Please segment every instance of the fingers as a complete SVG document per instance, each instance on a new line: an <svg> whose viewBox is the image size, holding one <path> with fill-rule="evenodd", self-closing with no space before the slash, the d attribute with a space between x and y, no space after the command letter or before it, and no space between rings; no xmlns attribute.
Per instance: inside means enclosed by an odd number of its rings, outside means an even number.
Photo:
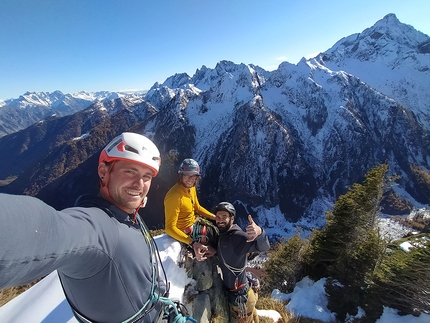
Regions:
<svg viewBox="0 0 430 323"><path fill-rule="evenodd" d="M254 240L256 235L255 234L255 227L256 225L254 221L253 220L252 216L249 213L248 218L249 224L246 228L247 242L250 242Z"/></svg>
<svg viewBox="0 0 430 323"><path fill-rule="evenodd" d="M204 253L203 255L202 255L197 256L196 254L196 257L197 261L203 261L207 259L206 255Z"/></svg>
<svg viewBox="0 0 430 323"><path fill-rule="evenodd" d="M248 214L248 218L249 224L246 228L247 242L251 242L257 238L261 233L261 229L253 220L252 216Z"/></svg>
<svg viewBox="0 0 430 323"><path fill-rule="evenodd" d="M195 252L195 256L198 261L202 261L207 259L207 257L205 255L205 254L208 250L208 247L200 243L196 242L193 247Z"/></svg>
<svg viewBox="0 0 430 323"><path fill-rule="evenodd" d="M253 224L254 222L251 215L248 215L248 219L250 224Z"/></svg>
<svg viewBox="0 0 430 323"><path fill-rule="evenodd" d="M256 236L256 234L255 229L253 225L249 225L248 227L247 225L246 232L247 238L247 242L250 242L254 240Z"/></svg>
<svg viewBox="0 0 430 323"><path fill-rule="evenodd" d="M256 236L257 235L248 235L248 240L247 238L246 242L251 242L255 240Z"/></svg>
<svg viewBox="0 0 430 323"><path fill-rule="evenodd" d="M204 245L199 243L195 243L195 247L194 249L196 253L204 254L208 249L208 247Z"/></svg>
<svg viewBox="0 0 430 323"><path fill-rule="evenodd" d="M216 249L210 246L208 246L208 249L206 253L205 254L207 257L211 257L215 255L216 253Z"/></svg>

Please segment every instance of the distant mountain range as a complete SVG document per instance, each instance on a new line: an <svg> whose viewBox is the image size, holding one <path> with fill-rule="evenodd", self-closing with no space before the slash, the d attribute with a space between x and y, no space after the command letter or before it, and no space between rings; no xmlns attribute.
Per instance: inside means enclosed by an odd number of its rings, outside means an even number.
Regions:
<svg viewBox="0 0 430 323"><path fill-rule="evenodd" d="M302 59L296 66L285 61L275 71L269 72L257 66L221 61L213 69L202 66L192 77L185 73L172 75L162 84L157 83L145 94L128 94L107 92L74 94L50 93L27 93L18 99L6 101L0 109L0 148L4 152L0 161L1 192L35 195L57 208L69 207L80 193L97 191L96 165L99 152L115 135L127 130L141 133L153 139L161 151L163 163L159 175L153 181L148 205L142 214L151 227L164 224L163 197L177 179L177 168L182 159L192 157L202 165L203 176L199 188L200 203L208 208L223 200L234 202L239 212L239 221L249 212L274 236L290 232L295 225L305 228L323 225L326 211L331 208L333 202L354 183L361 182L365 173L377 164L387 162L390 166L390 173L402 175L385 200L383 212L394 214L408 213L412 207L428 206L430 195L429 172L430 166L430 37L399 21L394 14L389 14L361 33L342 38L333 47L311 59Z"/></svg>
<svg viewBox="0 0 430 323"><path fill-rule="evenodd" d="M133 94L103 91L92 93L83 91L71 94L64 94L60 91L56 91L52 93L45 92L33 93L28 92L22 95L17 99L11 99L4 101L0 101L0 137L24 129L38 121L54 115L59 117L73 114L86 108L93 103L116 99L122 97L136 97L140 95Z"/></svg>

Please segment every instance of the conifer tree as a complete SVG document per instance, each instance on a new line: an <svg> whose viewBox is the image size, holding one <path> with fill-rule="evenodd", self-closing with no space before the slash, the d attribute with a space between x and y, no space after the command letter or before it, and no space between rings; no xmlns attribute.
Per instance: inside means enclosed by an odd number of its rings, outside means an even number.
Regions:
<svg viewBox="0 0 430 323"><path fill-rule="evenodd" d="M280 292L285 293L292 292L296 282L303 278L303 262L302 255L306 247L306 241L302 239L298 233L297 233L286 242L282 239L279 243L278 242L268 254L268 261L265 262L264 267L264 276L262 280L264 283L262 286L262 292L269 295L274 289L278 289Z"/></svg>
<svg viewBox="0 0 430 323"><path fill-rule="evenodd" d="M382 305L399 310L400 314L409 315L418 315L421 313L430 313L430 238L428 234L421 234L407 240L413 247L407 252L396 246L391 245L389 251L381 265L376 270L371 285L368 287L364 309L371 314L379 309L381 313ZM405 242L402 238L397 244Z"/></svg>
<svg viewBox="0 0 430 323"><path fill-rule="evenodd" d="M379 236L376 226L377 217L379 212L379 204L382 198L387 182L385 176L388 170L388 164L382 164L370 170L366 175L363 184L355 184L343 195L338 198L332 211L327 212L327 225L320 230L316 230L310 241L310 248L306 258L310 276L315 280L325 277L329 277L326 286L326 290L329 296L329 309L337 313L339 319L344 320L347 314L355 315L363 300L365 288L376 266L382 258L385 247L385 243Z"/></svg>

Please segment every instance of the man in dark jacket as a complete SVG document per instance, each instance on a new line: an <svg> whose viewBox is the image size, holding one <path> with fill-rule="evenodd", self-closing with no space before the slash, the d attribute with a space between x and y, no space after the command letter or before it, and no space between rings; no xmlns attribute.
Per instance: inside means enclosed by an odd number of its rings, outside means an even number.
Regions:
<svg viewBox="0 0 430 323"><path fill-rule="evenodd" d="M256 224L250 215L248 215L249 224L246 228L245 233L234 221L236 211L233 205L227 202L221 202L215 208L216 224L219 230L219 240L217 249L217 253L222 274L222 278L225 290L226 290L231 312L236 322L251 323L258 323L259 320L255 305L257 298L247 278L245 269L247 265L247 255L252 252L269 250L270 246L268 239L263 229Z"/></svg>
<svg viewBox="0 0 430 323"><path fill-rule="evenodd" d="M67 300L79 322L141 322L148 323L157 322L165 307L173 304L166 296L168 284L155 244L138 212L140 208L145 206L146 198L153 177L157 175L161 159L157 147L146 137L133 133L123 133L108 144L100 154L98 169L100 184L100 192L98 196L84 196L78 199L75 207L57 211L34 197L0 194L0 289L28 283L57 269Z"/></svg>

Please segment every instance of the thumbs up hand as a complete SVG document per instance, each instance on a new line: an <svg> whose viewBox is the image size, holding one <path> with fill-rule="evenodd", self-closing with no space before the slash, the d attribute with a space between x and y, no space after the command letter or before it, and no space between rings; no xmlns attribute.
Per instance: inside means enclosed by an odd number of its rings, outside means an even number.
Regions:
<svg viewBox="0 0 430 323"><path fill-rule="evenodd" d="M256 238L262 233L262 229L254 222L251 215L248 215L249 224L246 228L247 242L252 242Z"/></svg>

